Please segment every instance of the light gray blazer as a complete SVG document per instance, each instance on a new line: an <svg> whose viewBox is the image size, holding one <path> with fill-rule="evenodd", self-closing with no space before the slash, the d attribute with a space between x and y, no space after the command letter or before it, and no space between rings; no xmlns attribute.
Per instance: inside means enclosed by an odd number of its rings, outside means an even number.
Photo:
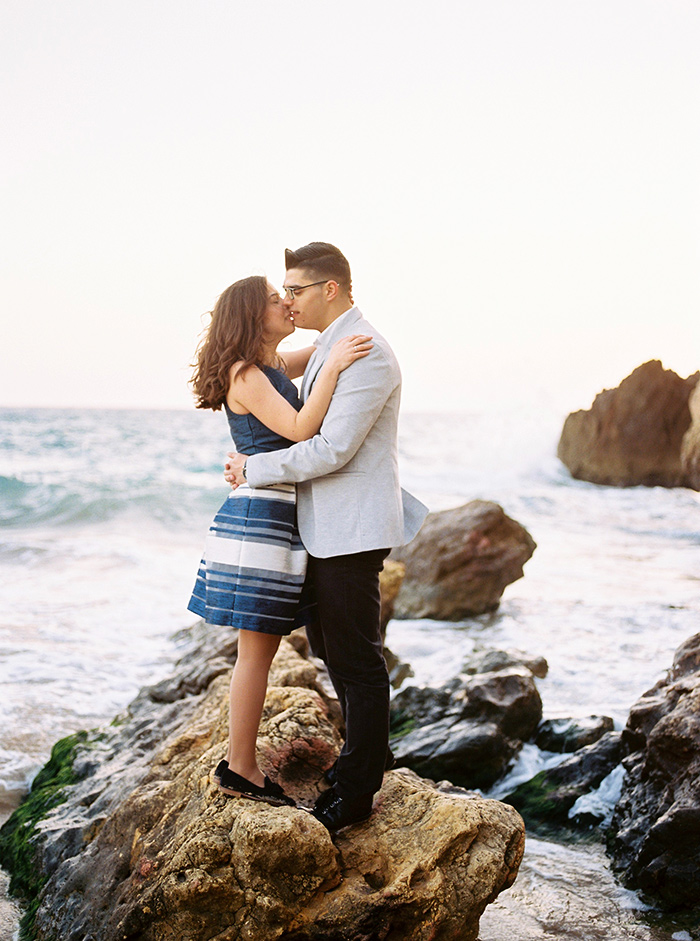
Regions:
<svg viewBox="0 0 700 941"><path fill-rule="evenodd" d="M337 318L319 337L302 380L301 397L304 402L335 340L350 334L372 335L374 346L368 356L357 361L341 373L320 433L287 449L253 455L247 459L247 480L252 487L284 483L297 483L297 515L301 540L311 555L321 558L406 544L416 535L427 514L427 508L399 486L397 432L401 384L400 368L388 342L365 320L356 306Z"/></svg>

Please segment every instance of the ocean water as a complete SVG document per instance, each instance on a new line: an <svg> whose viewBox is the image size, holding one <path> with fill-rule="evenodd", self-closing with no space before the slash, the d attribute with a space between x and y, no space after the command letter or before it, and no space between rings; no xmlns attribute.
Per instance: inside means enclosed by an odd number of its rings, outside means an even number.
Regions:
<svg viewBox="0 0 700 941"><path fill-rule="evenodd" d="M230 438L223 416L194 411L4 410L0 417L0 820L15 806L57 739L78 729L106 723L131 700L142 685L161 678L178 654L173 634L195 621L186 609L208 521L228 491L220 472ZM462 659L477 646L512 647L549 660L549 676L538 682L546 717L606 714L623 726L630 706L669 667L675 647L700 628L700 494L684 489L638 488L619 490L573 481L555 457L556 445L564 417L543 405L538 411L515 409L507 413L404 415L399 433L402 483L436 511L477 498L494 500L530 531L538 546L521 579L507 588L498 612L455 624L424 621L392 621L387 644L414 669L409 683L440 683L457 673ZM589 855L587 869L572 851L537 841L529 878L551 893L566 883L573 899L585 894L582 873L592 868L611 889L601 918L619 926L607 937L671 939L670 930L647 926L641 902L616 887L603 858ZM507 783L493 790L496 796L553 758L527 747ZM586 941L600 936L583 926L564 936ZM512 935L513 912L502 907Z"/></svg>

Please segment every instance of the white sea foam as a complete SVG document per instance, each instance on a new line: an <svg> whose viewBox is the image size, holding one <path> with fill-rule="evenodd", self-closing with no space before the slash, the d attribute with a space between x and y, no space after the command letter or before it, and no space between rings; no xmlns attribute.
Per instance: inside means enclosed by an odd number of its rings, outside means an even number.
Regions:
<svg viewBox="0 0 700 941"><path fill-rule="evenodd" d="M607 826L611 821L614 809L620 797L622 785L625 774L624 767L620 764L605 777L597 789L581 796L569 810L568 815L569 819L588 814L599 819L603 826Z"/></svg>

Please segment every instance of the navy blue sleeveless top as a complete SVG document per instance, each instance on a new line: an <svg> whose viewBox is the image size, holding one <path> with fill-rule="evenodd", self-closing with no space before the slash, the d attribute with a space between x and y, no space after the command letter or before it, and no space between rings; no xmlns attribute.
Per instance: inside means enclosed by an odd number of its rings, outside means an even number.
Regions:
<svg viewBox="0 0 700 941"><path fill-rule="evenodd" d="M295 443L272 431L251 413L241 415L233 412L224 401L224 406L228 419L230 430L237 452L249 455L262 452L269 452L289 447ZM259 367L265 374L275 389L298 411L302 407L296 387L285 373L272 367L263 365Z"/></svg>

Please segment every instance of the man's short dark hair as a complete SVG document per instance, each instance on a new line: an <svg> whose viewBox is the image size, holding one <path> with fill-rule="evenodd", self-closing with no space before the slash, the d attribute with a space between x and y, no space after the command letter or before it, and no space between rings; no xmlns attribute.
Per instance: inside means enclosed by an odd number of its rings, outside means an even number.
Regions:
<svg viewBox="0 0 700 941"><path fill-rule="evenodd" d="M296 250L285 249L285 269L302 268L316 280L327 279L334 280L347 291L351 291L351 273L349 263L340 250L330 243L322 242L312 242Z"/></svg>

